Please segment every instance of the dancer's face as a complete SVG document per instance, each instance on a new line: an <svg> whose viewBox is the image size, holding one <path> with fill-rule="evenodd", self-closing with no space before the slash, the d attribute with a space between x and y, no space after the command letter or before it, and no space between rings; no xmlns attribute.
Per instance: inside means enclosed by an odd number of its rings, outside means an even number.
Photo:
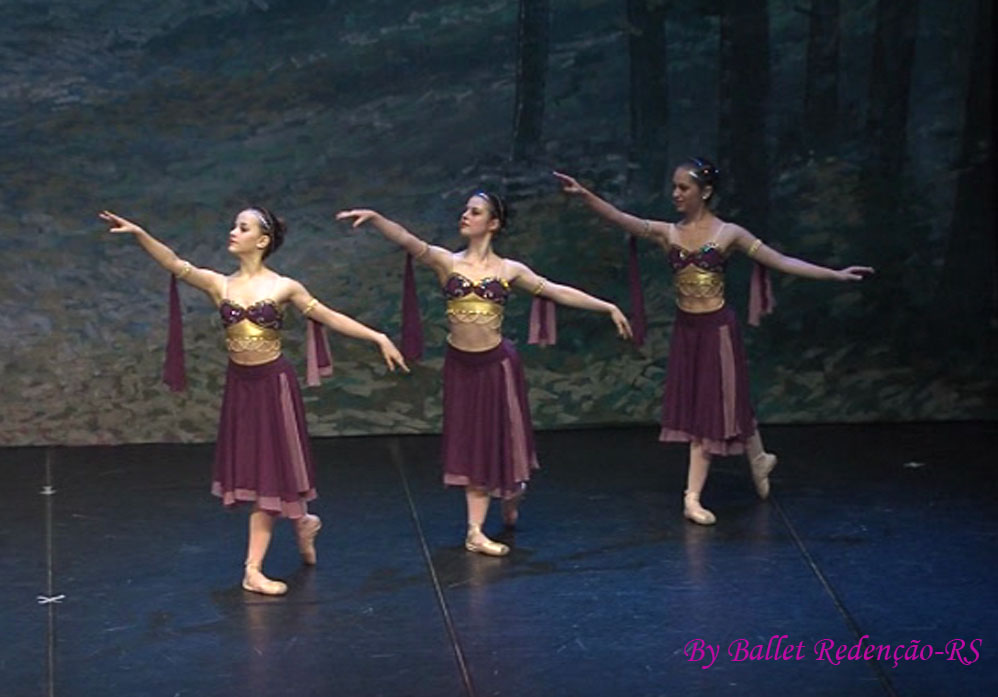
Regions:
<svg viewBox="0 0 998 697"><path fill-rule="evenodd" d="M672 199L677 212L686 215L695 215L707 204L703 194L710 192L704 190L686 167L680 166L674 172L672 183Z"/></svg>
<svg viewBox="0 0 998 697"><path fill-rule="evenodd" d="M239 213L234 222L233 227L230 231L228 241L228 251L236 255L242 255L265 250L270 240L265 230L258 214L254 211L248 209Z"/></svg>
<svg viewBox="0 0 998 697"><path fill-rule="evenodd" d="M476 237L486 234L498 232L499 222L492 214L491 208L487 200L479 196L472 196L468 200L461 216L459 226L461 235L467 237Z"/></svg>

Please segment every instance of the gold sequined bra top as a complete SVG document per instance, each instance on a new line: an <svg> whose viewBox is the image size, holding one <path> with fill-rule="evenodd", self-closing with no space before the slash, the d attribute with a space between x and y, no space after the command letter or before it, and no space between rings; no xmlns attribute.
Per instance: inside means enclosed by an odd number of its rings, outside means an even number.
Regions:
<svg viewBox="0 0 998 697"><path fill-rule="evenodd" d="M497 330L501 328L504 315L504 308L510 294L510 285L505 279L496 276L483 278L477 281L473 281L459 273L452 271L441 289L447 302L446 313L449 319L455 322L481 325Z"/></svg>
<svg viewBox="0 0 998 697"><path fill-rule="evenodd" d="M246 307L232 300L225 298L220 302L219 311L222 323L225 328L227 350L232 353L241 353L250 352L260 354L271 354L275 357L281 352L281 340L280 333L283 323L283 311L274 300L264 299L257 301ZM227 282L224 295L227 295Z"/></svg>

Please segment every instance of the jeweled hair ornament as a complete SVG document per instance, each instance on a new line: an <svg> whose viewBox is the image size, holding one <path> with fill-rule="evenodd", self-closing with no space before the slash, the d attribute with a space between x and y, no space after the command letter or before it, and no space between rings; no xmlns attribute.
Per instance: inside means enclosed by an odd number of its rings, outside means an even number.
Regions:
<svg viewBox="0 0 998 697"><path fill-rule="evenodd" d="M482 198L487 201L494 214L499 220L501 225L505 226L506 218L506 210L501 198L483 190L478 190L472 195Z"/></svg>
<svg viewBox="0 0 998 697"><path fill-rule="evenodd" d="M259 221L265 230L270 231L271 229L271 225L268 221L264 213L258 209L254 208L250 208L249 210Z"/></svg>

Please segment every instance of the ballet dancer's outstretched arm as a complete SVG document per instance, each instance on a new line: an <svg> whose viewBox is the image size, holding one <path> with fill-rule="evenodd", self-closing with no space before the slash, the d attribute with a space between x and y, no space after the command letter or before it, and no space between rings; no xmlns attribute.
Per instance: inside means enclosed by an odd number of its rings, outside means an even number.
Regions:
<svg viewBox="0 0 998 697"><path fill-rule="evenodd" d="M369 341L377 345L389 370L393 372L397 366L408 373L409 369L399 350L387 336L340 312L333 310L314 298L300 282L288 278L287 290L289 301L303 314L339 333L352 338Z"/></svg>
<svg viewBox="0 0 998 697"><path fill-rule="evenodd" d="M442 247L430 244L416 236L400 224L371 209L355 209L341 211L336 214L336 220L352 221L352 227L357 228L368 222L387 239L402 248L417 260L433 268L439 276L449 272L452 265L452 252Z"/></svg>
<svg viewBox="0 0 998 697"><path fill-rule="evenodd" d="M203 291L215 299L220 298L224 282L224 275L209 269L197 267L182 259L169 247L155 238L141 226L108 210L98 213L99 218L109 224L109 232L117 234L131 234L148 254L160 265L179 279Z"/></svg>
<svg viewBox="0 0 998 697"><path fill-rule="evenodd" d="M666 222L640 218L632 214L620 210L585 187L571 176L555 171L553 175L561 184L563 193L580 198L588 207L600 217L634 235L665 245L669 242L668 232L670 224Z"/></svg>
<svg viewBox="0 0 998 697"><path fill-rule="evenodd" d="M275 299L281 302L291 302L302 313L340 333L353 338L370 341L377 345L389 370L393 372L397 366L409 373L407 365L394 343L384 334L374 330L344 314L331 309L314 298L301 283L293 279L282 277ZM207 269L196 267L181 258L168 246L157 240L139 225L113 213L105 210L98 215L111 226L109 232L132 234L155 261L182 280L210 295L217 302L221 300L225 277L220 273Z"/></svg>
<svg viewBox="0 0 998 697"><path fill-rule="evenodd" d="M860 281L875 272L872 267L855 265L838 269L834 269L809 262L783 254L763 243L747 230L738 225L729 223L728 228L733 234L731 245L743 252L759 263L778 271L797 276L818 280L849 281Z"/></svg>
<svg viewBox="0 0 998 697"><path fill-rule="evenodd" d="M506 259L506 268L512 271L511 285L562 305L608 314L616 327L618 334L621 338L628 339L632 337L632 331L628 320L616 305L598 298L574 287L549 281L537 274L522 262Z"/></svg>

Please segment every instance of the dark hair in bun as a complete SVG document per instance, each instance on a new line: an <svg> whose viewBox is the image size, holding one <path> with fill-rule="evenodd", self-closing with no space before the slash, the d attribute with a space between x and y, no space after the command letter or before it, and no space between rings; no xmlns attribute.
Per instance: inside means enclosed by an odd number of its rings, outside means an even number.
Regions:
<svg viewBox="0 0 998 697"><path fill-rule="evenodd" d="M504 229L508 220L509 212L505 202L501 197L496 194L482 190L476 190L473 195L484 199L489 205L492 217L498 219L500 226L500 230Z"/></svg>
<svg viewBox="0 0 998 697"><path fill-rule="evenodd" d="M701 189L708 186L712 188L708 196L708 199L712 197L717 188L719 179L719 171L713 163L704 158L694 157L690 157L682 163L684 167L688 169L691 177L697 182Z"/></svg>
<svg viewBox="0 0 998 697"><path fill-rule="evenodd" d="M270 239L269 243L263 253L263 258L265 259L279 248L283 242L287 229L285 222L274 214L270 209L260 206L251 206L249 209L257 214L261 226Z"/></svg>

